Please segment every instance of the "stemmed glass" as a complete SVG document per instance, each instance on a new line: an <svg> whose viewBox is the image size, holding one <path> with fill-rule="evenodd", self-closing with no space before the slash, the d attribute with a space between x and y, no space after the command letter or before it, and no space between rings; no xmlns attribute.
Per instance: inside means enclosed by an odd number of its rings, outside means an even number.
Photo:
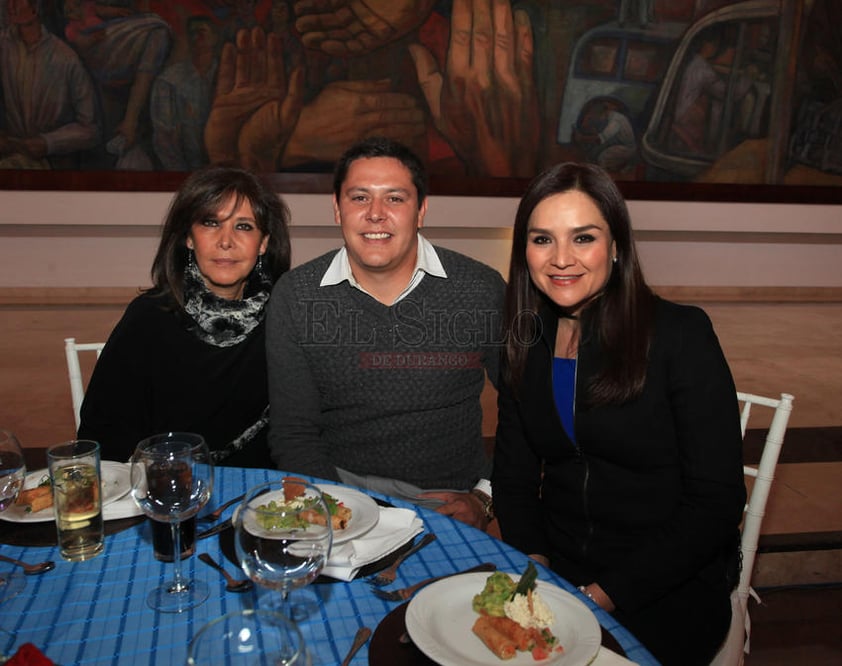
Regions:
<svg viewBox="0 0 842 666"><path fill-rule="evenodd" d="M305 586L317 578L328 560L333 536L329 508L321 492L315 485L293 478L285 478L258 485L249 490L234 516L235 536L235 547L242 569L257 584L281 593L280 611L292 619L288 601L290 590Z"/></svg>
<svg viewBox="0 0 842 666"><path fill-rule="evenodd" d="M0 511L4 511L15 502L23 483L26 471L23 453L20 445L14 434L7 430L0 429ZM27 585L23 576L18 570L0 575L0 603L18 594Z"/></svg>
<svg viewBox="0 0 842 666"><path fill-rule="evenodd" d="M203 627L194 637L188 648L187 666L214 666L221 663L231 666L297 666L310 663L301 633L295 624L281 613L259 609L248 609L229 613L214 619Z"/></svg>
<svg viewBox="0 0 842 666"><path fill-rule="evenodd" d="M214 477L213 466L208 447L203 437L192 433L170 432L149 437L138 444L131 460L131 474L132 496L139 507L151 519L169 524L172 532L173 553L181 553L179 525L181 521L196 515L211 497ZM199 605L209 597L210 589L206 582L189 580L182 575L182 559L177 556L173 558L174 578L151 591L146 601L151 608L164 612L180 612Z"/></svg>

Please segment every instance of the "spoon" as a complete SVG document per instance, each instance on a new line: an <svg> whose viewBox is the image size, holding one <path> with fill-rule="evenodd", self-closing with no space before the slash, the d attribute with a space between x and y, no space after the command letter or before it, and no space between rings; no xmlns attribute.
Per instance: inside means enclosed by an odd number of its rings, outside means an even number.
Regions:
<svg viewBox="0 0 842 666"><path fill-rule="evenodd" d="M224 577L226 581L226 590L230 592L239 593L245 592L252 589L253 585L252 581L248 579L235 579L219 564L207 553L202 553L197 557L202 561L213 568L219 571Z"/></svg>
<svg viewBox="0 0 842 666"><path fill-rule="evenodd" d="M37 575L54 569L55 565L53 561L46 561L34 564L29 564L0 554L0 560L19 566L23 569L25 575Z"/></svg>
<svg viewBox="0 0 842 666"><path fill-rule="evenodd" d="M371 635L372 632L370 628L366 627L361 627L356 633L354 640L347 654L341 664L341 666L347 666L350 664L351 660L360 648L364 645Z"/></svg>

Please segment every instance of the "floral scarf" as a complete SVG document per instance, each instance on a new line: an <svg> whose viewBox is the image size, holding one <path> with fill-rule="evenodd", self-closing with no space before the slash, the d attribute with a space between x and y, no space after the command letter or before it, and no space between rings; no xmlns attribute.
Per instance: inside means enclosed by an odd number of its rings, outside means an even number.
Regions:
<svg viewBox="0 0 842 666"><path fill-rule="evenodd" d="M271 288L271 281L259 263L253 271L251 278L257 281L258 290L253 296L239 300L230 300L219 297L208 289L191 253L184 275L184 308L194 323L190 330L201 340L216 347L229 347L240 343L256 328L263 319ZM256 422L248 426L240 435L220 449L211 452L214 462L218 463L245 447L269 423L269 408L267 404Z"/></svg>
<svg viewBox="0 0 842 666"><path fill-rule="evenodd" d="M219 347L229 347L240 343L254 330L263 319L265 306L269 298L271 285L267 275L257 267L252 274L258 281L259 290L252 296L238 300L232 300L221 298L208 289L194 259L190 258L186 267L184 279L184 309L196 325L191 330L204 342Z"/></svg>

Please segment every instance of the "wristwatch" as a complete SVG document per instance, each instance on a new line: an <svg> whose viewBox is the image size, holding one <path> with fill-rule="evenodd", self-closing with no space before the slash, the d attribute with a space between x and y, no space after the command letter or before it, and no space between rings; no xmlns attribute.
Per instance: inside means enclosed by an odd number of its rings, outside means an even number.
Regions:
<svg viewBox="0 0 842 666"><path fill-rule="evenodd" d="M494 518L493 502L492 497L477 488L472 488L471 493L479 499L482 505L484 514L489 521Z"/></svg>

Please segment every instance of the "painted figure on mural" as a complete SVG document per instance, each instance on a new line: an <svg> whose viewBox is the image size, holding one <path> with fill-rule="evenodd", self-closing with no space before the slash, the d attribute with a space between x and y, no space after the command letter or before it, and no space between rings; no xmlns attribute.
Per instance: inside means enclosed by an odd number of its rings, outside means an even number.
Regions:
<svg viewBox="0 0 842 666"><path fill-rule="evenodd" d="M713 29L700 35L694 54L684 69L678 92L674 120L671 128L676 146L701 155L707 154L714 150L710 137L718 136L724 101L728 93L736 102L746 96L759 76L757 66L751 65L734 80L730 90L725 76L718 71L722 66L729 68L734 63L735 49L722 31Z"/></svg>
<svg viewBox="0 0 842 666"><path fill-rule="evenodd" d="M606 98L596 98L588 103L582 111L579 122L574 130L573 138L575 143L582 148L587 161L597 164L614 176L629 176L637 162L637 141L634 128L622 107L616 101Z"/></svg>
<svg viewBox="0 0 842 666"><path fill-rule="evenodd" d="M172 33L169 25L157 14L135 9L135 3L130 0L109 0L105 2L95 2L91 0L65 0L66 32L67 41L77 50L96 81L104 111L106 151L114 157L116 168L147 170L154 168L148 147L148 112L149 96L154 78L165 64L172 42Z"/></svg>
<svg viewBox="0 0 842 666"><path fill-rule="evenodd" d="M92 82L76 53L68 45L45 28L39 15L40 3L35 0L6 0L4 22L6 26L0 34L0 76L2 80L2 96L0 100L0 168L19 169L81 168L85 152L98 144L100 133L96 112L96 98Z"/></svg>
<svg viewBox="0 0 842 666"><path fill-rule="evenodd" d="M209 163L204 144L204 128L210 112L218 66L219 48L219 37L217 27L212 19L204 16L195 16L187 19L186 29L189 51L183 58L169 64L154 81L150 101L150 115L153 132L153 144L155 155L165 171L190 171Z"/></svg>

